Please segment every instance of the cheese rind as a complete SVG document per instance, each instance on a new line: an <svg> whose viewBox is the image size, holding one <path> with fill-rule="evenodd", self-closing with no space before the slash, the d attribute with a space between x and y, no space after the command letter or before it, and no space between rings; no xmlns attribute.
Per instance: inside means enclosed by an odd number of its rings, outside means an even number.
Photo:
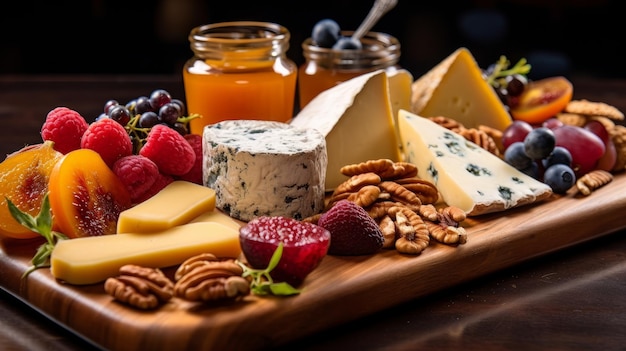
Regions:
<svg viewBox="0 0 626 351"><path fill-rule="evenodd" d="M155 268L160 268L174 266L193 256L203 253L211 253L219 257L238 258L241 253L238 230L215 222L200 222L174 227L159 233L120 234L86 237L59 241L52 252L50 262L50 271L55 278L70 284L81 285L98 283L119 274L119 268L126 264L132 264Z"/></svg>
<svg viewBox="0 0 626 351"><path fill-rule="evenodd" d="M300 128L285 123L249 120L232 120L206 126L203 135L203 183L216 191L216 206L230 216L243 221L248 221L258 216L283 216L298 219L302 219L321 212L324 206L326 166L328 161L325 137L316 130Z"/></svg>
<svg viewBox="0 0 626 351"><path fill-rule="evenodd" d="M397 117L400 109L411 111L411 106L413 75L405 69L399 69L391 71L386 71L388 76L390 101L391 105L392 115L397 132Z"/></svg>
<svg viewBox="0 0 626 351"><path fill-rule="evenodd" d="M418 169L418 176L435 184L446 204L460 208L470 216L500 211L540 201L550 196L553 192L549 186L521 172L496 156L460 135L449 130L426 118L401 110L399 114L399 125L406 161L415 164Z"/></svg>
<svg viewBox="0 0 626 351"><path fill-rule="evenodd" d="M348 178L339 171L343 166L380 158L390 159L396 161L400 160L399 144L393 118L389 92L389 84L385 70L379 70L355 77L320 93L299 112L290 123L294 126L301 128L318 130L325 136L328 153L328 165L326 175L326 190L332 190Z"/></svg>
<svg viewBox="0 0 626 351"><path fill-rule="evenodd" d="M467 128L476 128L480 125L488 126L502 131L512 122L511 118L504 105L494 90L482 76L482 72L474 58L466 48L459 48L425 74L412 83L412 103L411 112L424 117L442 116L455 119Z"/></svg>
<svg viewBox="0 0 626 351"><path fill-rule="evenodd" d="M205 212L212 211L215 207L215 190L193 183L185 181L174 181L168 185L152 197L145 201L120 213L117 224L117 233L141 233L158 232L179 225L186 223Z"/></svg>

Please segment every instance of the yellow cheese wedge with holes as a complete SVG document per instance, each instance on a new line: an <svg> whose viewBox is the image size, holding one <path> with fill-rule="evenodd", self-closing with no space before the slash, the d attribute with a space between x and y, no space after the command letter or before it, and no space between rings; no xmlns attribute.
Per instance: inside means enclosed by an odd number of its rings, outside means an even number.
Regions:
<svg viewBox="0 0 626 351"><path fill-rule="evenodd" d="M506 108L494 90L482 76L482 70L468 49L463 47L458 49L425 74L412 83L412 112L423 117L443 116L455 119L467 128L478 128L481 124L502 131L511 124L512 120Z"/></svg>
<svg viewBox="0 0 626 351"><path fill-rule="evenodd" d="M58 241L51 255L51 273L57 279L70 284L79 285L92 284L104 281L109 277L117 276L121 266L128 264L133 264L147 267L160 268L174 266L193 256L203 253L211 253L219 257L238 258L241 253L239 241L239 230L216 222L198 222L177 226L158 233L121 234L87 237Z"/></svg>
<svg viewBox="0 0 626 351"><path fill-rule="evenodd" d="M117 233L143 233L158 232L179 225L187 223L201 214L215 209L216 194L213 189L193 183L185 181L175 181L167 185L167 186L151 198L131 208L121 212L117 224Z"/></svg>

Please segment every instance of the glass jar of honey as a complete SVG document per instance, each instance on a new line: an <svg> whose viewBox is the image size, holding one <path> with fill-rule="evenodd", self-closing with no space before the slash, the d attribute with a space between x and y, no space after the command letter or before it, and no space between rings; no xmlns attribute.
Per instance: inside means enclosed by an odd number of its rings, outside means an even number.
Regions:
<svg viewBox="0 0 626 351"><path fill-rule="evenodd" d="M338 50L314 45L311 38L307 38L302 44L303 54L305 61L299 68L298 75L299 104L301 109L321 92L338 84L362 74L386 68L389 72L400 68L398 64L401 55L400 44L397 38L384 33L374 32L369 32L361 38L362 49L354 50ZM348 31L341 31L342 36L351 36L354 32Z"/></svg>
<svg viewBox="0 0 626 351"><path fill-rule="evenodd" d="M285 55L289 47L290 33L284 26L266 22L238 21L204 25L191 29L189 36L190 46L194 56L186 62L183 68L183 80L188 112L202 117L190 120L190 132L202 135L204 126L221 121L238 119L263 120L286 122L293 117L297 72L297 65Z"/></svg>

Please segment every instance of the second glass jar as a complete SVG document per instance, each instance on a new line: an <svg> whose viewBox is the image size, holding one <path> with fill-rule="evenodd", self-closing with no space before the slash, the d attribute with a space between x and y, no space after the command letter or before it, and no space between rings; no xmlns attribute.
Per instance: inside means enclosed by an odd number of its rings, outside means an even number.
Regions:
<svg viewBox="0 0 626 351"><path fill-rule="evenodd" d="M397 38L384 33L374 32L369 32L361 39L362 49L358 50L335 50L314 45L311 38L307 38L302 44L303 55L305 60L304 64L299 67L298 75L299 104L301 109L321 92L338 84L362 74L382 69L392 71L400 68L398 64L401 55L400 44ZM354 32L348 31L342 31L341 36L351 36Z"/></svg>

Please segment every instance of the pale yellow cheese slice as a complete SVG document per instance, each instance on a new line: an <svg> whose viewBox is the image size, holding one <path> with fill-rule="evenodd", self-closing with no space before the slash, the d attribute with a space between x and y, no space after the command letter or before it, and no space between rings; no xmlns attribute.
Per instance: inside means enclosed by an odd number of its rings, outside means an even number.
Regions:
<svg viewBox="0 0 626 351"><path fill-rule="evenodd" d="M131 208L121 212L117 224L117 233L143 233L158 232L179 225L186 223L203 213L215 210L216 195L213 189L187 181L175 181L167 185L167 186L151 198Z"/></svg>
<svg viewBox="0 0 626 351"><path fill-rule="evenodd" d="M124 234L84 237L60 241L56 245L51 255L51 273L58 280L77 285L92 284L104 281L109 277L117 276L121 266L128 264L133 264L147 267L158 268L174 266L193 256L203 253L211 253L219 257L238 258L241 252L238 230L216 222L197 222L174 227L159 233Z"/></svg>
<svg viewBox="0 0 626 351"><path fill-rule="evenodd" d="M399 143L392 113L389 91L389 83L385 71L379 70L374 72L364 74L341 83L319 94L298 113L290 123L301 128L310 128L317 129L325 136L328 156L325 185L326 190L332 190L348 178L339 172L342 166L383 158L398 161L400 157Z"/></svg>
<svg viewBox="0 0 626 351"><path fill-rule="evenodd" d="M206 212L193 219L190 223L201 222L212 222L219 223L237 230L239 230L244 222L239 221L222 212L218 210Z"/></svg>
<svg viewBox="0 0 626 351"><path fill-rule="evenodd" d="M467 128L476 128L480 125L485 125L502 131L512 122L511 118L504 105L496 93L483 77L481 69L468 49L464 48L459 48L433 68L414 82L412 88L412 112L424 117L442 116L452 118L463 124Z"/></svg>

